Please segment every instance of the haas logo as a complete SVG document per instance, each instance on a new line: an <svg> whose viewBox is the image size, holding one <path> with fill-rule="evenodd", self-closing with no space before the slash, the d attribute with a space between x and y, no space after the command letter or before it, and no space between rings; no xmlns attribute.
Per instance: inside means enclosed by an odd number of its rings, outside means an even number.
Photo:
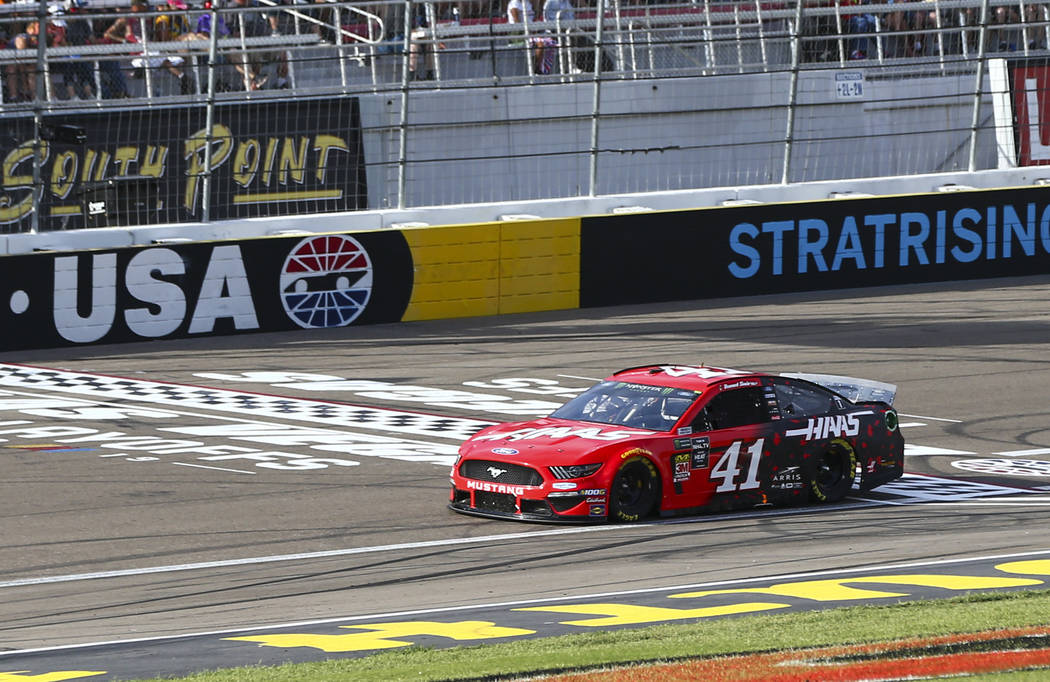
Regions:
<svg viewBox="0 0 1050 682"><path fill-rule="evenodd" d="M373 269L369 256L360 243L351 237L339 235L329 235L303 239L292 250L287 257L280 276L280 293L285 310L291 319L304 328L321 328L346 326L352 322L364 311L371 294L373 283Z"/></svg>

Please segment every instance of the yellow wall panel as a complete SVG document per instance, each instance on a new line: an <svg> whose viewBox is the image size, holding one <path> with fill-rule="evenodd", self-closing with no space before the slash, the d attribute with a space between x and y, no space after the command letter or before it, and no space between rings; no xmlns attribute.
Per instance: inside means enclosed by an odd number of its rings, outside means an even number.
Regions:
<svg viewBox="0 0 1050 682"><path fill-rule="evenodd" d="M558 219L448 227L431 227L405 230L404 234L412 252L414 267L414 284L411 299L403 319L407 321L574 308L579 306L579 219Z"/></svg>

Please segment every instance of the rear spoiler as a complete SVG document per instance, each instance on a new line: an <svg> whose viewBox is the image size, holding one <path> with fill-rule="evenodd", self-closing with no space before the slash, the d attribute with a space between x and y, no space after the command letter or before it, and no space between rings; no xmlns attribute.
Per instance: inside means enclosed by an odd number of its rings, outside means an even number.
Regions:
<svg viewBox="0 0 1050 682"><path fill-rule="evenodd" d="M838 393L855 403L864 402L882 402L892 405L897 389L896 385L870 380L841 376L821 374L793 373L780 373L783 377L802 379L822 386Z"/></svg>

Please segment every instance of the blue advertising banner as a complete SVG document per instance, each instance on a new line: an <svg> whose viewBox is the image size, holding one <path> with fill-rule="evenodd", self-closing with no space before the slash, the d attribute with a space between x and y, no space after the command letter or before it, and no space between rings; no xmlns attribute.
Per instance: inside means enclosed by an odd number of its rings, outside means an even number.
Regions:
<svg viewBox="0 0 1050 682"><path fill-rule="evenodd" d="M1008 189L676 211L583 218L581 238L581 307L720 297L1045 273L1050 272L1050 187Z"/></svg>

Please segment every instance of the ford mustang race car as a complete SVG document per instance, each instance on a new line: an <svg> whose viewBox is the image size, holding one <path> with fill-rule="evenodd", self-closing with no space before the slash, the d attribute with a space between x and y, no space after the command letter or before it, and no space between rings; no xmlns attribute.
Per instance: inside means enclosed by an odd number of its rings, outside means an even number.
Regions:
<svg viewBox="0 0 1050 682"><path fill-rule="evenodd" d="M662 516L811 501L832 502L843 498L855 483L864 491L902 477L904 445L892 403L897 387L879 382L820 374L769 374L699 366L655 365L621 370L581 394L543 419L486 427L463 444L451 473L450 509L483 516L547 522L635 521L657 513Z"/></svg>

